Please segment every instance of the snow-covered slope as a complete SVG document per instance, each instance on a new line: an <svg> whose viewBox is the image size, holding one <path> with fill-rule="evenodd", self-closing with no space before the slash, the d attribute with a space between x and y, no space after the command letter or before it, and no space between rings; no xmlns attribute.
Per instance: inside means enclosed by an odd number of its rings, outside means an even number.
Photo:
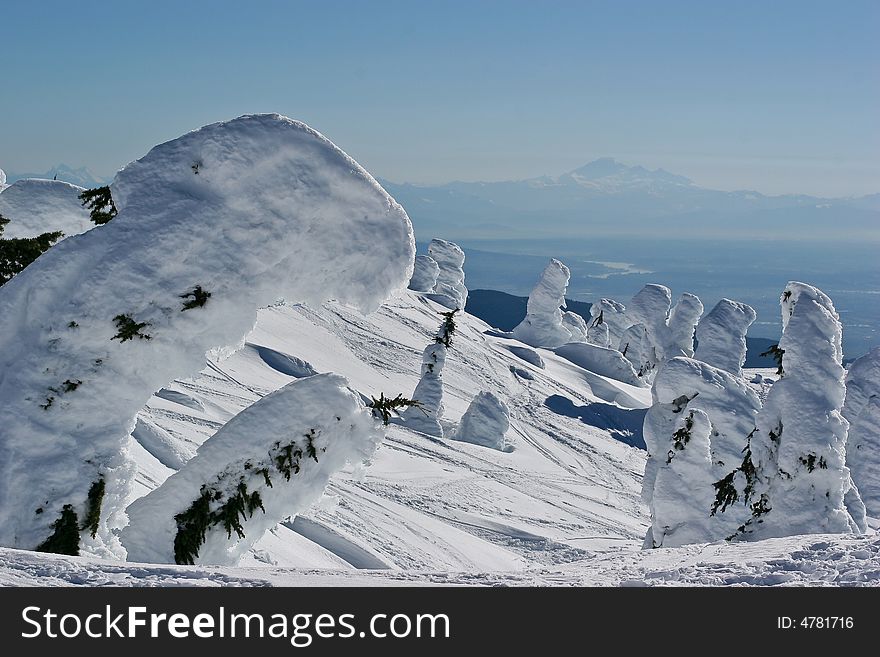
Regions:
<svg viewBox="0 0 880 657"><path fill-rule="evenodd" d="M648 522L639 498L645 452L629 445L639 442L644 409L650 402L650 391L592 374L549 351L542 350L543 370L509 351L518 342L485 334L490 326L463 313L445 361L443 376L445 414L440 420L451 431L479 392L492 392L506 403L512 416L506 436L514 451L505 452L449 439L438 439L392 423L371 467L364 471L346 470L332 478L323 503L266 535L242 563L337 567L340 558L352 567L470 571L521 570L535 564L565 563L616 544L638 549ZM420 377L423 347L434 340L444 307L414 292L400 291L369 317L336 302L317 307L279 305L260 311L257 324L242 350L222 362L211 361L199 377L174 383L153 397L138 419L152 431L137 430L133 449L139 466L136 495L146 493L172 473L173 460L164 459L168 445L156 445L158 434L179 453L190 453L234 414L269 392L312 371L341 373L364 396L410 394ZM315 545L323 551L324 559L316 562ZM313 544L309 551L300 549L304 538Z"/></svg>

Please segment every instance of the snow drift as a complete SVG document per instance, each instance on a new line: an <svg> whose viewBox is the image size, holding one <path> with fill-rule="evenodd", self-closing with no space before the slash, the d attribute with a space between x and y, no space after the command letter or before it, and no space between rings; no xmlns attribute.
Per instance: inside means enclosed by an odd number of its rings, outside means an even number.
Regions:
<svg viewBox="0 0 880 657"><path fill-rule="evenodd" d="M199 372L209 349L239 344L255 322L256 310L280 298L317 304L331 297L365 311L373 310L395 289L405 286L411 276L415 250L412 228L406 213L363 168L320 134L302 123L275 114L251 115L205 127L158 146L119 173L111 188L120 214L109 224L60 242L0 290L0 545L30 549L40 546L62 524L68 527L86 516L91 526L80 533L83 546L88 552L123 554L113 531L125 524L124 509L133 471L127 445L138 412L154 392L173 379Z"/></svg>
<svg viewBox="0 0 880 657"><path fill-rule="evenodd" d="M320 498L331 475L349 463L369 461L381 439L380 424L343 377L333 374L320 374L294 381L258 401L234 417L200 447L195 457L154 491L132 503L127 510L131 523L122 531L122 540L131 561L158 563L189 563L237 565L240 558L268 529L303 510ZM204 544L197 547L197 556L187 552L198 539L196 523L204 517L217 520L202 532ZM233 514L240 526L225 527L222 519L229 517L227 506L244 502Z"/></svg>

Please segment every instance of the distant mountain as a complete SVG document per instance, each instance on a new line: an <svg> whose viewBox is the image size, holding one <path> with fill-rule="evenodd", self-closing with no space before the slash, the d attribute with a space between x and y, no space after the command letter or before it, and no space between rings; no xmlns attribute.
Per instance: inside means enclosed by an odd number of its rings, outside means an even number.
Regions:
<svg viewBox="0 0 880 657"><path fill-rule="evenodd" d="M92 188L101 186L107 184L108 180L96 176L86 167L80 167L76 169L64 164L60 164L43 173L15 173L7 172L7 183L10 184L18 180L28 178L55 179L85 188Z"/></svg>
<svg viewBox="0 0 880 657"><path fill-rule="evenodd" d="M641 237L747 237L783 239L828 238L880 239L880 204L876 195L853 199L830 199L799 195L768 196L752 191L728 192L701 188L685 177L667 171L623 164L612 158L601 158L562 175L503 182L455 182L435 186L382 181L383 186L407 209L419 236L440 235L450 239L483 238L507 238L621 236L636 233Z"/></svg>
<svg viewBox="0 0 880 657"><path fill-rule="evenodd" d="M501 291L476 289L469 290L465 311L481 319L491 326L506 331L512 330L526 316L527 297L515 296ZM773 357L761 356L772 344L776 344L778 340L747 337L747 348L746 367L776 367ZM581 316L588 322L590 321L590 304L569 299L566 300L567 309Z"/></svg>

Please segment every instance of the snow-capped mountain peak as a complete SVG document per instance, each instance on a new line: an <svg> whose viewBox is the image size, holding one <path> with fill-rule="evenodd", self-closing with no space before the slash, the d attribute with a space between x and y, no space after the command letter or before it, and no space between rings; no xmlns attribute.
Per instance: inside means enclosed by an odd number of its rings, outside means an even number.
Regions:
<svg viewBox="0 0 880 657"><path fill-rule="evenodd" d="M611 157L604 157L592 161L581 167L560 176L558 180L563 183L568 182L592 187L597 186L608 186L617 187L673 185L686 186L691 186L695 183L686 177L670 173L662 169L651 170L639 165L632 166L622 163Z"/></svg>

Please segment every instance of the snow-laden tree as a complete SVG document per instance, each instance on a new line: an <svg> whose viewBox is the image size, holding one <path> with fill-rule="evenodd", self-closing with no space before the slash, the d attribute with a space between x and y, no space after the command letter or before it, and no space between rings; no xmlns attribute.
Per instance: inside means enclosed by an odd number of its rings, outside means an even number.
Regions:
<svg viewBox="0 0 880 657"><path fill-rule="evenodd" d="M401 414L402 424L412 429L432 436L443 437L443 429L440 422L444 409L442 401L443 397L443 382L442 375L448 347L441 343L428 344L423 353L421 369L421 377L412 395L412 399L418 401L418 406L407 408Z"/></svg>
<svg viewBox="0 0 880 657"><path fill-rule="evenodd" d="M846 450L846 462L851 471L852 477L866 507L868 515L874 518L880 518L880 347L876 347L867 354L854 361L850 366L846 376L846 392L842 415L850 422Z"/></svg>
<svg viewBox="0 0 880 657"><path fill-rule="evenodd" d="M746 357L746 336L748 329L757 317L755 310L746 304L724 298L718 302L710 312L700 320L696 330L697 347L695 353L695 358L740 377Z"/></svg>
<svg viewBox="0 0 880 657"><path fill-rule="evenodd" d="M562 308L565 308L565 294L570 277L570 272L567 266L557 259L551 259L528 298L526 318L512 330L513 338L535 347L553 348L575 340L569 325L575 326L572 320L565 322ZM578 323L578 333L582 330Z"/></svg>
<svg viewBox="0 0 880 657"><path fill-rule="evenodd" d="M442 375L448 348L451 347L456 329L455 317L457 310L441 313L444 319L438 330L433 343L429 344L422 354L421 377L412 396L415 405L406 408L401 414L402 424L414 430L438 437L443 437L443 428L440 422L444 411L442 400L443 396L443 382Z"/></svg>
<svg viewBox="0 0 880 657"><path fill-rule="evenodd" d="M625 330L620 340L619 351L631 364L639 377L645 377L653 372L656 366L656 351L643 324L633 324Z"/></svg>
<svg viewBox="0 0 880 657"><path fill-rule="evenodd" d="M664 355L667 359L681 355L689 357L694 356L694 339L696 326L703 312L703 304L697 296L689 293L683 293L672 310L667 324L668 328L664 348Z"/></svg>
<svg viewBox="0 0 880 657"><path fill-rule="evenodd" d="M408 285L408 289L420 292L433 292L436 285L439 274L439 265L431 256L425 255L417 255L415 258L413 274Z"/></svg>
<svg viewBox="0 0 880 657"><path fill-rule="evenodd" d="M251 115L205 127L158 146L120 171L111 187L119 215L104 226L63 240L0 289L0 515L0 546L73 552L79 549L104 555L123 555L115 532L128 522L123 509L129 498L135 467L128 451L136 415L154 392L173 380L201 371L207 351L240 343L254 325L257 309L282 298L314 304L333 298L369 312L410 280L415 250L412 228L406 213L363 168L321 135L304 124L276 115Z"/></svg>
<svg viewBox="0 0 880 657"><path fill-rule="evenodd" d="M597 345L616 349L620 346L620 342L624 333L631 324L626 315L626 309L624 305L614 300L602 297L600 300L592 304L590 308L591 319L588 325L588 341Z"/></svg>
<svg viewBox="0 0 880 657"><path fill-rule="evenodd" d="M489 392L481 392L475 396L461 420L457 428L451 437L456 440L471 443L498 450L505 451L510 447L504 438L510 424L510 411L506 404L494 394Z"/></svg>
<svg viewBox="0 0 880 657"><path fill-rule="evenodd" d="M646 547L679 545L690 542L711 541L727 538L750 516L745 501L750 480L740 471L761 405L757 394L744 379L691 358L677 357L668 361L659 369L652 387L652 405L646 415L643 431L648 453L641 497L652 511L652 527L646 539ZM705 414L711 427L708 439L709 458L686 458L694 483L681 491L670 487L658 492L656 482L661 473L668 469L689 446L687 432L682 430L681 419L696 411ZM655 514L655 508L667 508L677 504L684 505L674 525ZM675 466L677 474L683 472L682 467ZM706 471L696 472L698 464Z"/></svg>
<svg viewBox="0 0 880 657"><path fill-rule="evenodd" d="M1 168L0 170L0 191L3 191L7 186L6 182L7 178L6 174Z"/></svg>
<svg viewBox="0 0 880 657"><path fill-rule="evenodd" d="M689 293L684 293L673 308L671 292L666 286L655 284L647 284L633 297L626 309L626 316L630 325L621 339L620 351L627 343L634 347L632 327L641 325L648 340L643 340L638 356L641 360L641 367L637 366L643 375L649 375L664 361L677 356L692 356L694 352L694 333L696 325L704 308L698 297Z"/></svg>
<svg viewBox="0 0 880 657"><path fill-rule="evenodd" d="M712 488L710 442L714 429L708 415L699 408L683 409L675 416L659 442L653 448L663 453L664 464L657 470L654 482L651 508L652 524L645 541L645 547L672 547L711 540L715 532L714 519L707 511L705 492Z"/></svg>
<svg viewBox="0 0 880 657"><path fill-rule="evenodd" d="M648 348L643 348L645 360L655 366L664 360L664 346L668 338L668 320L670 315L672 303L671 291L668 287L657 284L647 284L635 295L627 306L626 311L630 326L639 325L643 326L647 336Z"/></svg>
<svg viewBox="0 0 880 657"><path fill-rule="evenodd" d="M756 430L749 443L755 482L747 498L752 515L737 531L736 538L755 539L796 534L857 532L864 519L854 520L844 501L851 484L850 474L845 462L848 423L841 414L845 392L841 342L842 330L838 315L830 298L818 288L799 282L789 282L781 297L783 332L780 342L784 375L772 386L757 420Z"/></svg>
<svg viewBox="0 0 880 657"><path fill-rule="evenodd" d="M562 321L563 327L569 331L571 342L586 342L587 338L587 326L584 319L578 314L570 311L565 311L562 316Z"/></svg>
<svg viewBox="0 0 880 657"><path fill-rule="evenodd" d="M465 310L468 292L464 282L465 277L463 266L465 255L462 249L456 243L434 238L428 246L428 255L438 264L438 275L433 290L435 300L451 310Z"/></svg>
<svg viewBox="0 0 880 657"><path fill-rule="evenodd" d="M10 221L6 228L6 238L31 238L44 233L62 232L68 238L96 227L90 220L89 213L82 205L78 197L85 189L65 182L39 179L21 179L0 192L0 214Z"/></svg>
<svg viewBox="0 0 880 657"><path fill-rule="evenodd" d="M380 421L339 374L320 374L294 381L254 403L234 417L199 447L197 454L155 490L133 502L127 509L130 523L120 534L130 562L234 565L273 526L300 513L321 497L330 476L349 463L368 462L382 438Z"/></svg>

